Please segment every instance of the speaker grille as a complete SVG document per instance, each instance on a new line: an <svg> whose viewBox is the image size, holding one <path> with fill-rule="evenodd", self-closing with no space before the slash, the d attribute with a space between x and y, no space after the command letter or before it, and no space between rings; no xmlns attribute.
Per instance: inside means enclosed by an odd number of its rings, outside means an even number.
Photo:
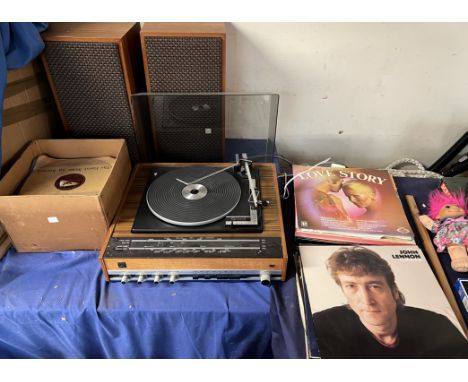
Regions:
<svg viewBox="0 0 468 382"><path fill-rule="evenodd" d="M218 162L222 157L220 141L222 137L219 130L212 132L208 139L203 130L199 129L197 130L192 130L188 133L182 130L176 131L164 131L159 133L158 138L158 148L163 155L158 156L166 161L183 162Z"/></svg>
<svg viewBox="0 0 468 382"><path fill-rule="evenodd" d="M186 161L205 162L220 161L222 157L222 117L221 113L222 107L222 100L219 96L205 95L168 95L163 97L159 96L154 98L153 109L153 130L158 151L158 160L171 161Z"/></svg>
<svg viewBox="0 0 468 382"><path fill-rule="evenodd" d="M222 92L222 78L223 74L222 63L223 44L221 38L215 37L145 37L145 44L147 52L148 67L151 92Z"/></svg>
<svg viewBox="0 0 468 382"><path fill-rule="evenodd" d="M135 135L120 57L118 45L113 43L75 42L46 42L45 55L67 126L71 134L78 137L101 138L125 138L127 142L130 156L133 162L137 162L139 158L138 147Z"/></svg>

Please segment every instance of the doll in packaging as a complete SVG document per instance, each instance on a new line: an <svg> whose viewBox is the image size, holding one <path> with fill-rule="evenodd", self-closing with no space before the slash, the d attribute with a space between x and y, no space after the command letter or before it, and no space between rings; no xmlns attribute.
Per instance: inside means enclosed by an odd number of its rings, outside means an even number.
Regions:
<svg viewBox="0 0 468 382"><path fill-rule="evenodd" d="M464 193L462 192L451 195L447 195L440 191L433 191L429 197L429 208L428 215L420 215L420 220L424 226L435 234L434 243L437 247L437 252L443 252L446 248L451 258L451 265L452 269L458 272L468 272L468 256L467 252L468 240L468 233L467 202Z"/></svg>

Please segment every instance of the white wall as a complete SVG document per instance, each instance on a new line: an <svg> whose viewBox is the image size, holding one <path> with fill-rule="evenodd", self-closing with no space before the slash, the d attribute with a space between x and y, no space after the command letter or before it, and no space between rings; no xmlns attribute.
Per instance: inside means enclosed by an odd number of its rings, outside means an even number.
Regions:
<svg viewBox="0 0 468 382"><path fill-rule="evenodd" d="M280 93L280 101L277 130L277 144L280 153L297 162L311 163L332 156L334 161L345 163L349 166L382 167L399 158L412 157L429 166L468 129L468 23L227 23L227 91Z"/></svg>

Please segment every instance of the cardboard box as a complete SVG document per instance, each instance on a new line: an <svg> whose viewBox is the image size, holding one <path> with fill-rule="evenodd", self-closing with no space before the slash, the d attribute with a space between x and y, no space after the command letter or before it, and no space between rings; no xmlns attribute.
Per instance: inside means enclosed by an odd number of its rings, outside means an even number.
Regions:
<svg viewBox="0 0 468 382"><path fill-rule="evenodd" d="M61 140L37 140L31 143L0 182L0 221L8 234L16 250L20 252L42 252L68 250L98 250L104 242L108 228L115 214L121 199L131 171L131 166L125 139L63 139ZM14 195L17 190L29 173L33 160L42 154L57 158L88 158L106 156L116 157L116 161L105 184L97 195L27 195Z"/></svg>
<svg viewBox="0 0 468 382"><path fill-rule="evenodd" d="M7 82L4 95L3 106L2 155L1 162L2 174L10 168L19 157L21 153L33 140L42 139L50 139L60 124L56 116L51 99L51 94L43 68L37 59L20 69L12 69L7 72Z"/></svg>
<svg viewBox="0 0 468 382"><path fill-rule="evenodd" d="M58 123L51 102L51 93L44 73L39 61L35 59L29 64L22 68L8 70L6 87L4 94L3 107L2 154L0 172L2 174L11 167L30 142L37 139L50 139ZM1 224L0 227L0 259L4 256L11 243Z"/></svg>

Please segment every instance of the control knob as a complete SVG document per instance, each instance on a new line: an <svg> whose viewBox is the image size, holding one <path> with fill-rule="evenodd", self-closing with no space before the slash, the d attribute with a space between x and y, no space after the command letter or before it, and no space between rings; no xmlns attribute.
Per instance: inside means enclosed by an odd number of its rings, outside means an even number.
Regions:
<svg viewBox="0 0 468 382"><path fill-rule="evenodd" d="M142 284L144 282L145 278L146 277L142 274L141 273L138 277L137 282L138 284Z"/></svg>
<svg viewBox="0 0 468 382"><path fill-rule="evenodd" d="M169 282L170 284L174 284L176 281L178 277L179 276L175 273L171 273L169 276Z"/></svg>
<svg viewBox="0 0 468 382"><path fill-rule="evenodd" d="M129 280L129 276L127 275L123 275L121 279L121 283L124 284L126 284Z"/></svg>

